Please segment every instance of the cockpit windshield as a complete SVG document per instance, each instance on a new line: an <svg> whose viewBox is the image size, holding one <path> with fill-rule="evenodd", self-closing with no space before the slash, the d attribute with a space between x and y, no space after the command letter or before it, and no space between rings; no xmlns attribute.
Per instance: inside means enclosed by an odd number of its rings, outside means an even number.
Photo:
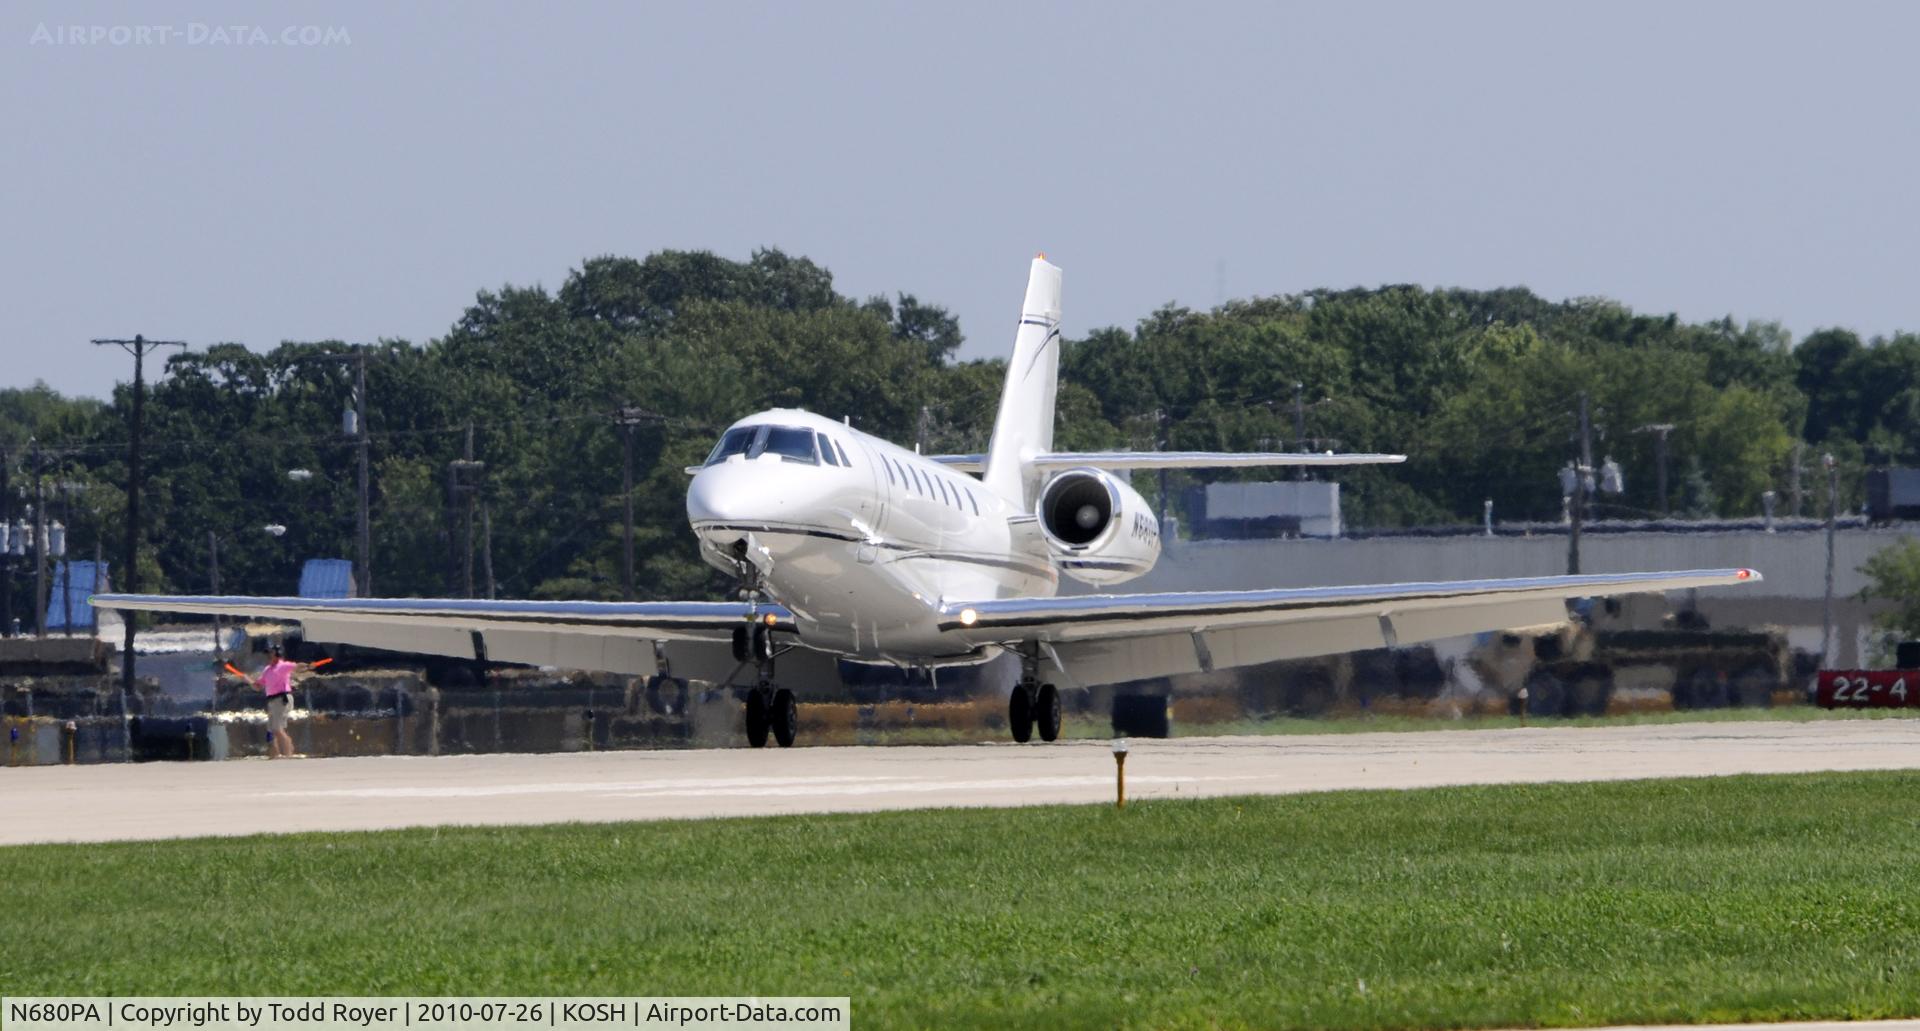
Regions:
<svg viewBox="0 0 1920 1031"><path fill-rule="evenodd" d="M734 427L726 432L706 461L706 465L718 464L737 454L745 454L749 460L769 452L779 455L783 460L807 464L818 464L813 432L807 429L764 425Z"/></svg>
<svg viewBox="0 0 1920 1031"><path fill-rule="evenodd" d="M710 466L724 461L732 455L745 453L753 442L762 427L756 426L730 428L723 436L711 453L705 464Z"/></svg>
<svg viewBox="0 0 1920 1031"><path fill-rule="evenodd" d="M763 436L748 451L749 459L768 452L780 455L784 460L809 464L818 464L813 433L809 429L769 426Z"/></svg>

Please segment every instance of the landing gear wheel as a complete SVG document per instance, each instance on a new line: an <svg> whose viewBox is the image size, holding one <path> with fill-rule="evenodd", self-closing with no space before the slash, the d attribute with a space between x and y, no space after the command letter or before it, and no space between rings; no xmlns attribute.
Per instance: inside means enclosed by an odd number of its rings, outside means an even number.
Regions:
<svg viewBox="0 0 1920 1031"><path fill-rule="evenodd" d="M1023 683L1014 688L1009 700L1009 725L1013 739L1016 743L1027 743L1031 738L1034 720L1032 687Z"/></svg>
<svg viewBox="0 0 1920 1031"><path fill-rule="evenodd" d="M1034 714L1041 739L1046 742L1053 742L1058 738L1061 727L1061 709L1059 693L1053 684L1045 684L1039 689Z"/></svg>
<svg viewBox="0 0 1920 1031"><path fill-rule="evenodd" d="M757 662L770 662L774 656L774 644L770 628L763 624L755 624L751 638L752 644L751 656Z"/></svg>
<svg viewBox="0 0 1920 1031"><path fill-rule="evenodd" d="M770 715L774 737L780 747L784 748L793 746L797 731L797 704L794 696L790 690L782 688L776 691L773 695Z"/></svg>
<svg viewBox="0 0 1920 1031"><path fill-rule="evenodd" d="M769 690L764 686L751 689L747 696L745 711L745 728L749 745L753 748L763 748L766 744L770 722L769 705Z"/></svg>
<svg viewBox="0 0 1920 1031"><path fill-rule="evenodd" d="M754 628L743 625L733 628L731 645L733 658L737 662L744 662L748 660L751 654L750 649L750 633Z"/></svg>

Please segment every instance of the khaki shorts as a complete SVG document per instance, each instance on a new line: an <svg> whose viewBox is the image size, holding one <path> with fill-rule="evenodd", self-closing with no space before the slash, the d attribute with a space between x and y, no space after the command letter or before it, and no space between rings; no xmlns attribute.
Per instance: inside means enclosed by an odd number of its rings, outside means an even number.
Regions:
<svg viewBox="0 0 1920 1031"><path fill-rule="evenodd" d="M267 698L266 707L270 732L279 733L286 729L291 709L291 692L285 692Z"/></svg>

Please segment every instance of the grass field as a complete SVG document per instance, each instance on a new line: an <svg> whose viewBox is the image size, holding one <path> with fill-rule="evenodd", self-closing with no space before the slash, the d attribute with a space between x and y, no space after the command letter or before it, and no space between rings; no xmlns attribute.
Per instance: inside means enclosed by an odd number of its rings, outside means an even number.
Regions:
<svg viewBox="0 0 1920 1031"><path fill-rule="evenodd" d="M1920 996L1920 773L1760 777L1307 795L1093 807L934 811L699 822L426 831L0 849L6 908L0 931L0 982L7 994L739 994L851 996L855 1026L1289 1026L1387 1028L1918 1015Z"/></svg>

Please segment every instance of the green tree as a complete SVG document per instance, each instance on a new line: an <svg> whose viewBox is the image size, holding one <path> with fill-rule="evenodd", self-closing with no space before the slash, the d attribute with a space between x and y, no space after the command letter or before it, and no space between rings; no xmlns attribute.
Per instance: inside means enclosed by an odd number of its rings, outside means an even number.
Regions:
<svg viewBox="0 0 1920 1031"><path fill-rule="evenodd" d="M1908 536L1872 555L1858 570L1868 578L1868 584L1858 595L1861 601L1887 603L1886 607L1872 616L1872 623L1879 632L1876 651L1891 654L1893 644L1902 640L1920 639L1920 542Z"/></svg>

